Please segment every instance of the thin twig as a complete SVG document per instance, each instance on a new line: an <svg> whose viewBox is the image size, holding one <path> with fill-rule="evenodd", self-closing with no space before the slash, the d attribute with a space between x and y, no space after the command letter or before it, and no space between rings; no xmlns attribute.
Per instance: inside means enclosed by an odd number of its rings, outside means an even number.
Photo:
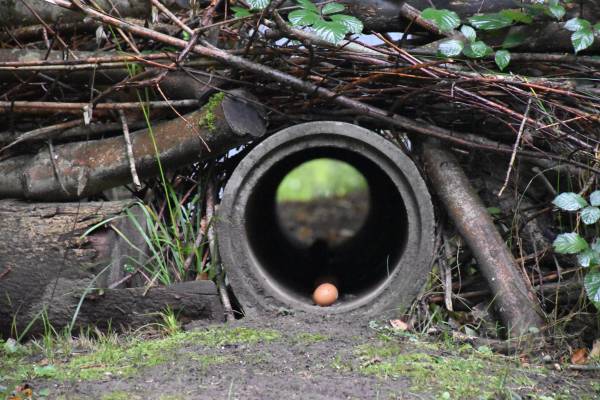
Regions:
<svg viewBox="0 0 600 400"><path fill-rule="evenodd" d="M142 189L142 186L138 175L136 170L135 161L131 139L126 117L125 112L121 109L119 109L118 112L122 125L122 129L126 146L126 151L133 183L135 190L138 191Z"/></svg>
<svg viewBox="0 0 600 400"><path fill-rule="evenodd" d="M532 100L532 98L529 98L524 115L524 117L521 123L513 149L505 179L503 184L497 195L499 197L501 197L508 184L517 153L525 127L525 125L529 112Z"/></svg>

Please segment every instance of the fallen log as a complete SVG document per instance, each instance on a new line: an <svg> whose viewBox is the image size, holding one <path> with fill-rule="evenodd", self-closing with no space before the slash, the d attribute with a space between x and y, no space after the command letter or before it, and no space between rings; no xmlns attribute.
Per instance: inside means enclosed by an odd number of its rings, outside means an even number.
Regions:
<svg viewBox="0 0 600 400"><path fill-rule="evenodd" d="M77 332L88 327L96 327L102 330L112 329L120 331L131 328L138 328L145 325L163 322L161 314L168 310L177 316L179 322L184 323L200 319L224 322L224 312L214 282L206 280L182 282L168 286L156 287L148 289L144 287L120 289L90 289L94 284L89 280L75 281L60 278L56 283L55 291L61 295L53 294L47 290L37 303L29 310L44 310L44 318L56 329L67 327ZM26 334L31 335L43 333L42 318L32 324ZM25 321L34 321L37 315L31 314L18 316Z"/></svg>
<svg viewBox="0 0 600 400"><path fill-rule="evenodd" d="M540 306L532 291L527 286L510 251L495 227L491 217L472 187L467 177L453 155L429 142L424 148L423 154L428 174L431 179L433 188L443 203L448 214L474 254L479 267L494 295L494 304L507 328L507 335L512 337L528 333L530 328L542 329L544 323Z"/></svg>
<svg viewBox="0 0 600 400"><path fill-rule="evenodd" d="M87 197L101 192L106 189L131 182L132 178L124 138L114 137L108 139L66 144L54 147L53 151L45 149L34 155L21 155L0 162L0 198L19 198L48 200L67 200ZM133 158L137 172L141 178L153 176L159 173L157 154L163 168L175 168L221 155L230 149L263 135L266 129L257 107L245 100L252 100L252 95L237 90L232 96L225 96L222 102L211 102L200 110L170 121L158 123L151 128L131 133Z"/></svg>
<svg viewBox="0 0 600 400"><path fill-rule="evenodd" d="M0 0L0 27L4 27L22 26L36 24L43 22L50 24L60 21L65 22L72 22L81 20L81 14L71 10L62 8L56 7L50 2L43 0L16 1L12 0ZM150 15L151 6L149 1L135 0L100 0L95 3L102 9L108 11L110 10L113 15L119 15L125 17L140 17L144 18ZM69 3L63 1L59 1L60 5Z"/></svg>
<svg viewBox="0 0 600 400"><path fill-rule="evenodd" d="M213 282L193 282L161 288L152 288L145 295L145 288L121 289L125 264L140 266L147 258L142 235L129 218L116 219L110 222L126 236L126 241L113 230L105 227L97 229L83 238L85 232L103 221L120 215L122 211L132 205L132 201L120 201L97 203L26 203L4 199L0 203L0 219L2 223L0 236L0 335L20 335L26 331L30 334L43 332L42 315L56 328L71 325L73 316L77 314L76 326L95 325L105 329L110 322L115 329L124 326L138 326L155 321L158 313L169 307L184 319L205 318L222 320L223 314ZM143 225L143 219L138 218L138 223ZM94 289L111 287L120 289Z"/></svg>

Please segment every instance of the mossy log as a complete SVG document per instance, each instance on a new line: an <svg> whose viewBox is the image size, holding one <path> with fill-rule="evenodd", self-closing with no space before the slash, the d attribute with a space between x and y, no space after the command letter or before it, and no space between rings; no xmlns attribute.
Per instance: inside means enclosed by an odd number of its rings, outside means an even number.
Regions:
<svg viewBox="0 0 600 400"><path fill-rule="evenodd" d="M108 189L130 183L132 179L124 138L120 136L106 139L71 143L55 146L52 158L47 148L33 155L19 155L0 162L0 198L23 198L32 200L59 201L78 199L88 197ZM217 103L211 102L200 110L169 121L156 123L152 128L133 132L131 136L133 158L140 178L155 176L159 171L159 159L163 169L176 168L196 162L220 156L232 148L262 136L267 130L259 111L247 100L254 98L244 91L231 91L232 95Z"/></svg>

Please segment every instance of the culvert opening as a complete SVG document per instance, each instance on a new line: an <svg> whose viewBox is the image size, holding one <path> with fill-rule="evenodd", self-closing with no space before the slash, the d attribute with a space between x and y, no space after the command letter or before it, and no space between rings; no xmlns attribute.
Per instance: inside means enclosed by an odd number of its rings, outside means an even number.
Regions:
<svg viewBox="0 0 600 400"><path fill-rule="evenodd" d="M334 279L339 292L339 300L329 308L350 307L369 301L369 296L381 289L397 267L406 244L407 232L407 214L404 202L394 183L381 167L357 151L345 148L323 146L307 148L290 154L275 163L258 178L246 204L244 215L246 234L251 252L256 259L259 272L276 291L307 306L313 306L312 294L320 278ZM351 222L337 228L331 225L341 222L328 219L326 213L320 216L308 215L319 222L319 232L314 231L315 226L303 226L286 214L286 208L281 189L290 175L302 168L327 161L358 175L357 182L362 181L363 190L349 195L343 200L360 203L360 197L352 199L351 195L362 196L362 211L359 205ZM313 229L313 232L302 232L303 228Z"/></svg>
<svg viewBox="0 0 600 400"><path fill-rule="evenodd" d="M345 162L329 158L322 158L305 162L296 167L283 178L276 191L276 207L278 223L285 235L299 246L308 249L315 262L327 267L328 250L339 246L351 239L358 233L366 221L370 208L369 189L367 180L356 168Z"/></svg>

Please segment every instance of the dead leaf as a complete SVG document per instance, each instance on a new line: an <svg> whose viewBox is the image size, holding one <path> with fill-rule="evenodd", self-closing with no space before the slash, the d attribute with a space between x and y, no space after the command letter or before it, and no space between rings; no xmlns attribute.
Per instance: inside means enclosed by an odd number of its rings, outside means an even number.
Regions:
<svg viewBox="0 0 600 400"><path fill-rule="evenodd" d="M593 344L592 349L589 356L591 358L600 358L600 339L596 339Z"/></svg>
<svg viewBox="0 0 600 400"><path fill-rule="evenodd" d="M402 331L407 331L409 328L408 324L405 322L399 319L395 319L389 321L392 328Z"/></svg>
<svg viewBox="0 0 600 400"><path fill-rule="evenodd" d="M588 360L588 353L587 349L583 348L580 348L573 352L572 356L571 357L571 363L580 365L582 364L586 364Z"/></svg>

